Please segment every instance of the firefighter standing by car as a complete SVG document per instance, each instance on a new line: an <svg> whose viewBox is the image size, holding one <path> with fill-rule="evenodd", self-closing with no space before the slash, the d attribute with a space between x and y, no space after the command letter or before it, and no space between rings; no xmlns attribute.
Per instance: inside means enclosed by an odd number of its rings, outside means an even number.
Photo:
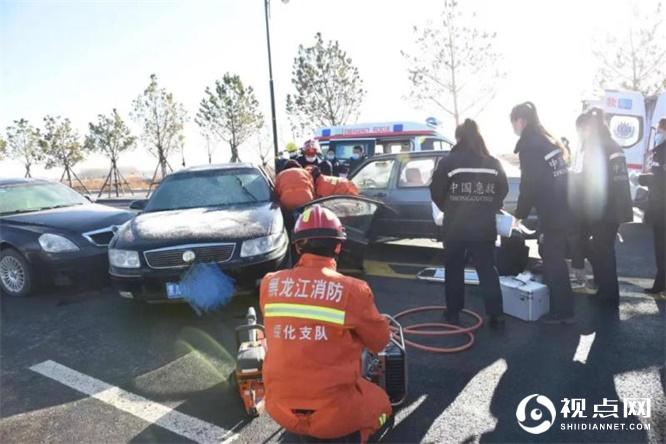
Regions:
<svg viewBox="0 0 666 444"><path fill-rule="evenodd" d="M631 222L633 218L633 212L629 180L625 156L622 149L613 139L609 130L604 121L603 110L595 108L579 116L576 123L582 142L583 165L578 189L575 194L583 201L577 206L581 212L579 216L591 240L589 257L592 265L595 282L598 288L596 301L618 308L620 299L617 271L615 244L620 224Z"/></svg>
<svg viewBox="0 0 666 444"><path fill-rule="evenodd" d="M498 326L504 322L502 296L498 274L495 264L494 246L497 236L496 217L508 192L508 181L500 162L490 155L474 121L468 119L456 129L456 146L449 156L441 161L433 175L430 187L432 200L445 215L444 220L446 271L445 290L447 310L444 315L448 323L459 324L459 313L464 307L464 296L465 292L464 271L467 254L471 252L484 294L486 310L491 326Z"/></svg>
<svg viewBox="0 0 666 444"><path fill-rule="evenodd" d="M289 160L285 165L284 170L277 175L275 185L275 192L280 204L287 229L290 231L294 224L293 210L313 200L315 195L314 182L312 175L307 171L295 160Z"/></svg>
<svg viewBox="0 0 666 444"><path fill-rule="evenodd" d="M319 159L317 155L319 151L319 146L316 140L311 139L306 141L302 149L303 154L297 159L300 165L304 168L309 171L314 167L318 167L324 175L332 176L332 166L328 161Z"/></svg>
<svg viewBox="0 0 666 444"><path fill-rule="evenodd" d="M656 134L656 145L653 149L651 169L649 174L644 174L639 177L640 184L648 187L648 205L645 217L646 222L653 226L655 256L657 271L652 288L643 290L649 294L663 294L666 289L666 273L665 269L666 263L666 185L666 118L662 118L659 122Z"/></svg>
<svg viewBox="0 0 666 444"><path fill-rule="evenodd" d="M568 204L568 168L565 156L566 150L541 124L535 105L529 101L513 107L510 118L515 133L519 138L514 153L519 153L521 173L520 189L515 216L518 221L528 217L533 207L536 209L539 225L544 274L544 283L548 286L550 294L550 313L541 320L547 323L575 323L573 301L573 295L566 258L566 252L571 217Z"/></svg>
<svg viewBox="0 0 666 444"><path fill-rule="evenodd" d="M366 282L342 275L336 271L336 258L346 237L340 220L329 210L315 204L300 216L295 227L292 241L302 256L294 269L267 274L262 281L260 292L260 306L263 313L267 335L267 351L263 371L266 394L266 411L280 426L294 434L322 439L334 439L359 433L363 443L386 422L392 411L388 395L381 388L361 376L361 355L364 347L376 353L384 349L390 340L389 323L376 309L373 293Z"/></svg>

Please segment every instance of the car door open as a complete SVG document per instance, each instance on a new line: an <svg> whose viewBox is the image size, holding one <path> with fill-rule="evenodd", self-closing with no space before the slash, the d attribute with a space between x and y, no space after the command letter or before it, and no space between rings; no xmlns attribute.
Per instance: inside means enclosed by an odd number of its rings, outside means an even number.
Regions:
<svg viewBox="0 0 666 444"><path fill-rule="evenodd" d="M360 196L331 196L312 201L294 210L295 220L308 208L317 204L332 211L340 220L346 232L347 239L344 243L338 259L338 265L339 269L362 270L366 248L376 237L372 224L379 218L385 218L387 214L396 215L395 211L381 202Z"/></svg>

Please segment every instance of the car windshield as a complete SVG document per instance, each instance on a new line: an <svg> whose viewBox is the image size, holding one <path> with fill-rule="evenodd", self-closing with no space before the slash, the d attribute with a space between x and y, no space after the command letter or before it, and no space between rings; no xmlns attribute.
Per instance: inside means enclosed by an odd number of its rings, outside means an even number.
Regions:
<svg viewBox="0 0 666 444"><path fill-rule="evenodd" d="M0 187L0 214L4 215L26 213L49 209L69 207L79 205L91 204L86 198L72 189L60 183L20 183Z"/></svg>
<svg viewBox="0 0 666 444"><path fill-rule="evenodd" d="M193 208L226 206L270 201L271 195L268 183L258 171L247 169L231 169L229 170L215 170L172 175L168 177L158 188L146 206L145 212L164 211Z"/></svg>

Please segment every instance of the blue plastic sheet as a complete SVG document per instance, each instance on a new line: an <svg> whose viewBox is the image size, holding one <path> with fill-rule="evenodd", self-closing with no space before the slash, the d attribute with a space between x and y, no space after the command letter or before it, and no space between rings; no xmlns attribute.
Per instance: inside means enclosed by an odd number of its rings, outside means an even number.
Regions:
<svg viewBox="0 0 666 444"><path fill-rule="evenodd" d="M227 305L235 294L235 289L234 280L222 272L216 264L212 263L209 264L199 263L192 266L185 274L180 283L181 291L184 297L199 315L215 311Z"/></svg>

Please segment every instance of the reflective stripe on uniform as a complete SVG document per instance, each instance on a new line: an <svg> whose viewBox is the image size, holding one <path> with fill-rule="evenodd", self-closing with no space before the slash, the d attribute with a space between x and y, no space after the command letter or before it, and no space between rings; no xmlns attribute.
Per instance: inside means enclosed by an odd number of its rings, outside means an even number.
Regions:
<svg viewBox="0 0 666 444"><path fill-rule="evenodd" d="M380 427L384 425L386 421L387 417L388 416L384 413L379 417L379 421Z"/></svg>
<svg viewBox="0 0 666 444"><path fill-rule="evenodd" d="M448 177L451 177L457 174L462 173L482 173L489 174L498 175L498 171L496 169L482 168L460 168L452 170L448 173Z"/></svg>
<svg viewBox="0 0 666 444"><path fill-rule="evenodd" d="M611 160L613 160L620 157L625 158L625 154L623 153L614 153L608 158Z"/></svg>
<svg viewBox="0 0 666 444"><path fill-rule="evenodd" d="M323 307L300 304L282 303L271 303L265 305L265 317L291 317L321 321L339 325L344 325L345 311Z"/></svg>
<svg viewBox="0 0 666 444"><path fill-rule="evenodd" d="M561 151L560 149L556 149L547 154L544 158L546 160L548 160L560 153L561 153Z"/></svg>

